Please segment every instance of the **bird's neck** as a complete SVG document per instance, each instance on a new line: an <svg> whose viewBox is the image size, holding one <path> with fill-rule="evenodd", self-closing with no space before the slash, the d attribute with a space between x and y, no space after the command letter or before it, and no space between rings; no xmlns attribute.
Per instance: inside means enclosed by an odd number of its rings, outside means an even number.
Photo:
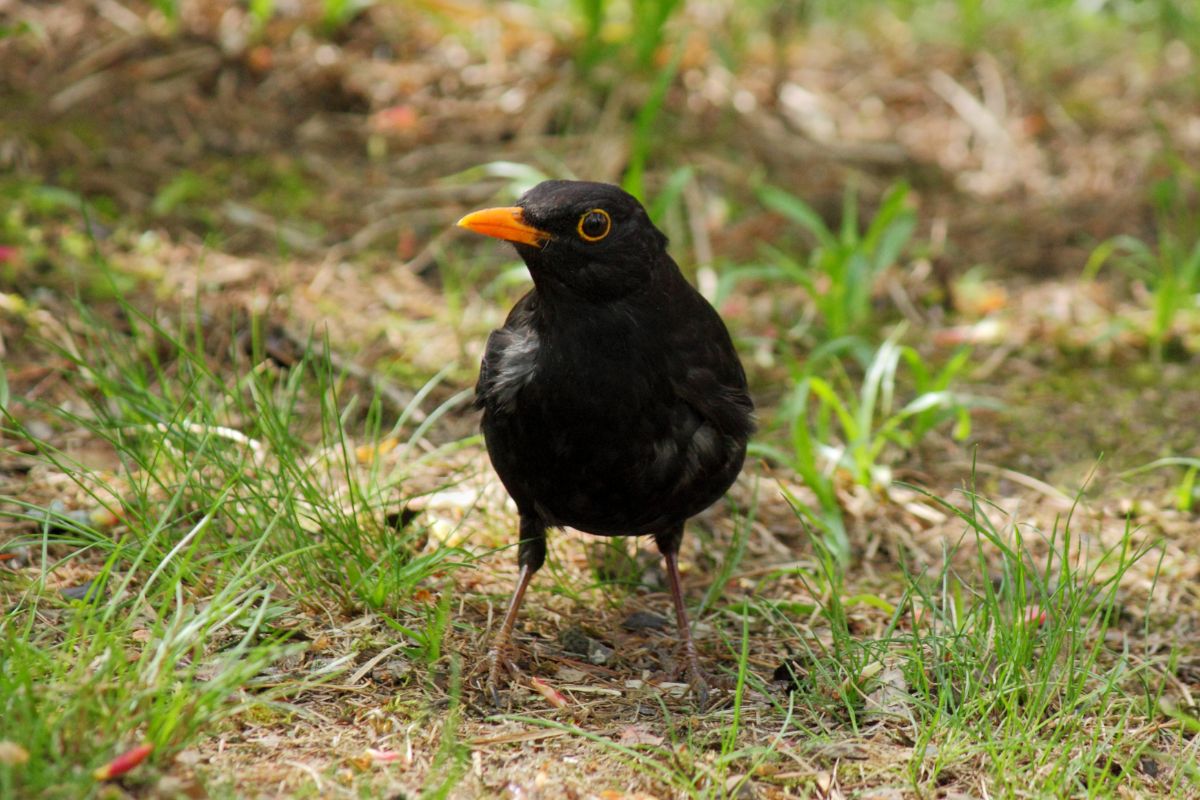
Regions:
<svg viewBox="0 0 1200 800"><path fill-rule="evenodd" d="M553 291L548 292L538 288L539 302L538 331L544 340L565 339L597 346L599 341L624 337L637 330L643 331L656 326L656 321L666 314L669 297L666 293L646 290L640 290L609 299L585 298L570 294Z"/></svg>
<svg viewBox="0 0 1200 800"><path fill-rule="evenodd" d="M555 279L555 275L531 268L531 272L539 299L540 312L549 327L595 324L601 326L622 326L630 316L637 318L656 316L665 312L671 300L681 288L685 291L691 288L679 269L664 253L658 263L637 280L626 283L611 281L580 281L578 274L570 284ZM608 267L602 267L595 272L607 271Z"/></svg>

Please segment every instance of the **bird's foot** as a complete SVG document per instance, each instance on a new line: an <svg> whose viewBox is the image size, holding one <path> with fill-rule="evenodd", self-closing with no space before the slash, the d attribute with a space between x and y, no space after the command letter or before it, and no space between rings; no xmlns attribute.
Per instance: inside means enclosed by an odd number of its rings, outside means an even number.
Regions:
<svg viewBox="0 0 1200 800"><path fill-rule="evenodd" d="M501 707L499 689L521 672L507 656L506 649L494 645L489 651L487 658L489 664L487 680L485 685L488 696L495 708ZM505 674L506 679L504 684L501 683L500 674L502 670Z"/></svg>
<svg viewBox="0 0 1200 800"><path fill-rule="evenodd" d="M690 658L687 673L689 686L696 701L698 710L704 711L708 707L710 696L709 692L710 686L707 676L699 664L696 657L693 653Z"/></svg>
<svg viewBox="0 0 1200 800"><path fill-rule="evenodd" d="M698 711L703 711L707 709L712 698L712 690L723 685L720 679L711 679L708 673L701 666L699 657L692 648L679 648L684 651L678 654L668 672L672 680L686 684Z"/></svg>

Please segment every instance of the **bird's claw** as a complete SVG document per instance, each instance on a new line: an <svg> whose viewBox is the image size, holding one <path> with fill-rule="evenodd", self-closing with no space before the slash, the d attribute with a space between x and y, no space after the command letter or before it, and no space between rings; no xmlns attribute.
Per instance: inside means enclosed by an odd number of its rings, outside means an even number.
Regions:
<svg viewBox="0 0 1200 800"><path fill-rule="evenodd" d="M688 674L688 684L696 700L698 709L702 711L707 709L710 698L708 676L694 663L689 667Z"/></svg>
<svg viewBox="0 0 1200 800"><path fill-rule="evenodd" d="M501 706L499 690L500 674L502 668L509 678L520 672L500 647L493 647L488 654L489 669L485 687L493 706L497 708Z"/></svg>

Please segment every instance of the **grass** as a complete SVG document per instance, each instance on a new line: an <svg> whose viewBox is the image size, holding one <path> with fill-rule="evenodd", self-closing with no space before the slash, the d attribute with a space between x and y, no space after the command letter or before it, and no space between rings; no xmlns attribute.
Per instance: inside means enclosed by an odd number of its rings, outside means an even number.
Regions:
<svg viewBox="0 0 1200 800"><path fill-rule="evenodd" d="M23 497L0 497L2 514L23 533L5 542L5 551L24 557L34 570L3 576L4 615L0 686L6 738L21 743L30 756L25 766L0 765L0 792L8 796L83 797L97 790L90 772L130 746L145 741L154 746L153 762L162 765L201 737L222 729L223 720L279 705L346 671L354 659L346 656L297 673L281 673L272 666L309 650L294 623L305 613L372 612L392 627L411 655L428 663L441 661L452 596L443 577L464 563L462 552L447 546L425 548L429 527L405 508L423 492L405 489L417 470L452 453L458 442L427 448L424 436L441 415L464 400L460 392L426 414L421 408L436 384L429 383L394 424L384 429L378 397L344 396L346 381L309 345L289 368L273 364L255 337L248 353L213 351L197 318L161 323L122 303L116 321L77 307L79 320L56 346L76 400L58 405L31 403L5 394L4 436L26 444L32 464L64 475L63 500L45 504ZM101 446L103 467L88 466L57 444L62 435L36 436L20 420L32 415L75 437L84 432ZM227 358L243 366L232 380L215 371ZM417 596L432 590L442 598L425 611ZM68 595L63 584L81 582L87 590ZM450 473L426 492L452 485Z"/></svg>
<svg viewBox="0 0 1200 800"><path fill-rule="evenodd" d="M799 260L777 245L765 248L769 267L759 273L774 280L794 283L804 288L819 313L820 342L866 335L876 323L872 310L872 296L878 279L884 271L895 264L912 236L916 225L916 215L906 206L908 190L904 184L897 184L882 199L879 209L863 229L859 226L859 202L852 190L847 189L843 199L841 224L836 231L810 206L795 195L769 185L759 189L759 198L764 206L778 213L800 231L811 236L815 244L804 261Z"/></svg>
<svg viewBox="0 0 1200 800"><path fill-rule="evenodd" d="M1048 776L1042 788L1050 795L1109 793L1138 773L1138 759L1153 746L1134 731L1132 721L1155 707L1165 686L1136 654L1111 649L1105 641L1121 616L1119 589L1131 566L1156 556L1151 544L1136 547L1129 527L1115 544L1093 550L1072 534L1070 514L1050 531L1024 531L1019 523L1000 529L982 509L986 501L970 493L966 511L941 502L967 525L967 534L987 545L976 552L974 574L965 578L952 564L952 549L934 580L913 579L910 597L914 608L924 609L926 625L915 625L907 645L906 679L917 688L918 744L937 744L937 756L912 776L929 781L967 759L983 757L1001 791L1022 791L1031 772ZM1190 785L1195 777L1182 764L1173 777L1176 787ZM1102 720L1105 726L1094 728L1086 720Z"/></svg>
<svg viewBox="0 0 1200 800"><path fill-rule="evenodd" d="M6 453L69 479L63 499L5 496L5 520L22 532L3 546L28 561L27 569L0 575L5 604L0 691L6 741L19 743L29 759L0 765L0 791L16 796L78 797L100 793L91 771L143 741L153 747L149 764L122 780L132 790L146 790L177 755L256 720L285 726L306 713L306 698L355 671L361 651L396 651L416 667L396 701L433 734L428 764L417 780L423 797L454 797L471 778L473 720L462 607L479 596L461 586L468 553L425 543L433 532L412 509L424 495L455 488L454 456L479 441L430 439L470 394L441 386L452 365L419 388L391 423L378 398L329 363L330 342L302 342L295 361L284 365L267 354L260 321L250 320L245 335L207 323L196 306L164 319L123 300L102 312L77 304L68 325L45 326L41 346L59 362L67 394L53 402L14 396L0 380L6 439L33 446ZM639 779L683 797L734 798L741 786L769 783L800 792L824 792L821 774L789 768L845 741L901 741L903 752L841 769L841 780L866 784L900 780L917 794L973 776L998 796L1018 796L1035 773L1049 796L1110 796L1129 784L1177 796L1195 790L1198 778L1185 759L1197 721L1174 687L1177 651L1151 650L1158 572L1145 567L1164 553L1128 524L1115 541L1066 517L1043 531L1004 513L974 492L925 499L961 527L936 562L909 563L876 589L848 571L860 541L838 505L835 474L879 491L889 487L885 464L940 426L966 424L969 402L952 390L970 357L965 350L937 368L899 341L899 329L862 365L853 357L814 358L794 397L773 412L791 422L794 451L777 457L815 487L827 486L831 504L812 511L793 501L798 527L811 527L808 564L774 567L746 592L737 591L762 509L753 503L726 538L700 533L704 548L722 552L696 616L714 628L727 689L725 705L703 714L651 696L663 743L623 743L619 727L570 716L500 715L485 724L553 729L590 753L612 758ZM313 617L378 619L379 628L334 657L316 657ZM553 561L565 597L585 606L600 591L612 613L623 604L608 582L579 590L568 556ZM102 445L98 466L61 444L67 432Z"/></svg>
<svg viewBox="0 0 1200 800"><path fill-rule="evenodd" d="M967 767L981 774L995 796L1019 796L1030 789L1030 775L1039 775L1037 796L1109 796L1140 781L1152 786L1164 753L1187 745L1186 728L1166 729L1148 737L1144 721L1159 707L1169 683L1162 671L1175 657L1110 646L1113 636L1127 637L1137 615L1125 608L1122 587L1135 567L1151 572L1150 596L1163 554L1157 542L1134 543L1138 534L1128 525L1118 539L1099 547L1074 531L1071 513L1048 531L1027 528L969 490L958 500L929 498L963 524L962 538L947 545L939 562L903 574L903 589L890 600L874 595L849 596L832 556L814 568L791 568L767 574L751 596L764 596L788 574L798 576L818 603L812 607L757 598L738 609L744 622L793 644L782 666L791 691L784 700L762 681L753 688L774 699L775 720L791 720L796 708L806 708L821 721L802 726L792 736L839 739L844 727L857 734L890 729L907 742L909 788L920 795ZM1172 760L1167 782L1172 796L1194 790L1200 777L1188 762ZM863 605L874 611L873 633L862 634ZM818 554L826 549L818 536L812 542ZM861 631L849 630L852 618Z"/></svg>
<svg viewBox="0 0 1200 800"><path fill-rule="evenodd" d="M890 464L902 454L913 450L931 432L952 422L954 439L963 440L970 434L970 408L997 404L953 390L950 385L961 378L970 354L963 348L940 367L933 367L914 348L898 344L905 327L900 325L871 355L860 380L856 381L834 348L825 348L822 355L812 354L806 363L793 365L792 387L774 416L790 433L787 445L779 446L766 442L756 444L752 450L790 468L814 494L817 502L814 508L792 497L791 506L824 534L824 543L839 564L846 564L852 555L837 490L845 483L884 493L892 483ZM912 399L902 403L897 402L898 378L904 379ZM844 348L852 343L844 338L839 344Z"/></svg>
<svg viewBox="0 0 1200 800"><path fill-rule="evenodd" d="M574 4L579 24L579 65L588 73L604 61L621 60L626 70L649 74L653 72L656 58L670 37L669 26L678 19L686 4L676 0L629 0L625 3L608 2L604 0L575 0Z"/></svg>
<svg viewBox="0 0 1200 800"><path fill-rule="evenodd" d="M1200 487L1197 483L1197 479L1200 474L1200 458L1174 456L1157 459L1143 466L1126 471L1123 475L1127 477L1154 470L1179 467L1183 469L1183 473L1173 491L1176 507L1180 510L1186 512L1192 511L1200 499Z"/></svg>
<svg viewBox="0 0 1200 800"><path fill-rule="evenodd" d="M1178 351L1178 340L1200 323L1200 227L1195 223L1197 194L1200 189L1200 174L1177 161L1176 156L1171 177L1158 181L1151 191L1157 231L1155 240L1148 242L1131 235L1122 235L1106 240L1096 247L1084 268L1085 278L1091 280L1109 261L1136 282L1151 312L1148 321L1131 320L1130 325L1144 329L1152 358L1160 364L1173 344Z"/></svg>

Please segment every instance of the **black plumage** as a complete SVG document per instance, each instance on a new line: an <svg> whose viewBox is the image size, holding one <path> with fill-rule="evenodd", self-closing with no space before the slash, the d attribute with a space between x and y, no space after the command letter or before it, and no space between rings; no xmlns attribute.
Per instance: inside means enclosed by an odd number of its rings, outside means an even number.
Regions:
<svg viewBox="0 0 1200 800"><path fill-rule="evenodd" d="M482 428L493 465L516 504L520 514L519 579L505 619L490 654L489 686L494 688L525 588L544 560L546 528L565 525L596 535L653 535L663 555L693 683L703 693L704 681L688 628L676 561L685 521L718 500L739 474L753 425L745 374L724 324L712 306L688 283L666 250L667 238L655 228L639 201L616 186L592 182L547 181L528 191L515 207L483 210L462 218L460 226L512 242L528 266L536 286L513 307L503 327L489 336L476 389L476 402L483 411Z"/></svg>

